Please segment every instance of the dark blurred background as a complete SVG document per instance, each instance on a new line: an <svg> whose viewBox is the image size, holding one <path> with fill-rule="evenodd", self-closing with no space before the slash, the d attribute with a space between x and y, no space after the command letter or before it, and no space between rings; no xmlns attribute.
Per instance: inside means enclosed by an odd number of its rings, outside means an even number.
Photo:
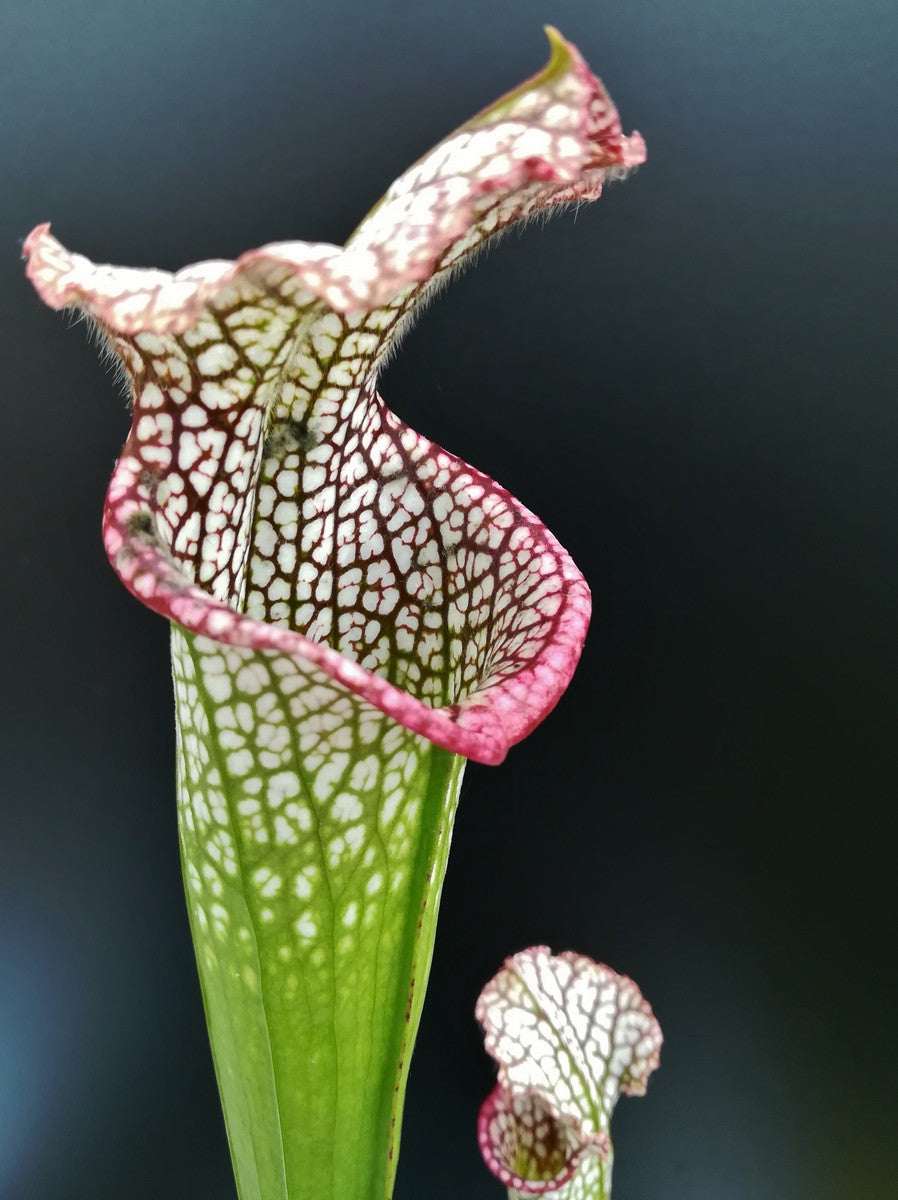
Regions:
<svg viewBox="0 0 898 1200"><path fill-rule="evenodd" d="M458 822L428 1003L413 1071L396 1200L495 1200L503 1193L481 1165L472 1126L493 1074L471 1013L478 990L506 955L538 940L588 953L637 978L667 1035L661 1068L643 1101L623 1101L615 1118L617 1200L893 1200L897 1192L895 790L898 409L896 405L897 18L892 0L551 2L188 2L5 5L0 28L2 238L4 693L0 866L0 1194L8 1200L230 1200L233 1190L181 894L174 811L172 714L165 625L128 597L106 564L98 534L103 491L128 424L124 400L83 335L43 308L21 276L20 239L47 218L62 241L97 260L170 268L288 237L341 241L397 172L458 123L542 65L544 20L577 42L649 149L649 164L594 206L507 240L429 310L384 380L385 397L413 425L493 475L542 516L572 553L594 588L595 620L576 680L554 715L498 769L470 767Z"/></svg>

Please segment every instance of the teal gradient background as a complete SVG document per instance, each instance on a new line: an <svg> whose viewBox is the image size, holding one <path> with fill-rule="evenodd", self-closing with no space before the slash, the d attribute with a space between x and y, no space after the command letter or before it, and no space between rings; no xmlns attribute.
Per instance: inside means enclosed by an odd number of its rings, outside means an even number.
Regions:
<svg viewBox="0 0 898 1200"><path fill-rule="evenodd" d="M498 769L471 767L462 797L431 986L412 1076L396 1200L499 1200L503 1193L479 1162L473 1121L493 1078L472 1015L476 993L506 955L537 941L590 953L638 979L667 1035L661 1068L644 1100L622 1102L615 1119L617 1200L893 1200L898 1189L895 898L898 375L895 350L898 81L895 4L884 0L476 3L249 2L57 3L6 5L0 18L0 352L3 364L3 768L0 783L0 1194L8 1200L232 1200L233 1190L181 893L174 814L173 721L165 626L127 596L107 566L98 535L103 492L128 424L124 400L80 330L45 310L22 279L20 242L38 220L94 260L171 268L287 237L341 241L396 174L454 126L543 64L545 20L578 44L650 151L647 166L592 207L507 239L428 311L382 382L385 397L408 422L498 479L543 517L594 587L595 620L576 680L556 712Z"/></svg>

